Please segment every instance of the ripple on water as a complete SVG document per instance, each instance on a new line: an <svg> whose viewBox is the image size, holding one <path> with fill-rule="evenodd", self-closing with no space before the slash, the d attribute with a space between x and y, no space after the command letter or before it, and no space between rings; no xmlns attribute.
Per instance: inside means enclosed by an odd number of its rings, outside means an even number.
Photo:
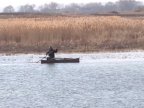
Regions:
<svg viewBox="0 0 144 108"><path fill-rule="evenodd" d="M41 59L38 57L43 55L23 55L5 56L1 56L0 59L1 64L0 67L0 108L7 108L11 107L16 108L69 108L120 108L133 107L140 108L144 107L144 87L143 89L144 83L144 60L144 56L143 52L134 52L132 53L107 53L85 54L60 54L55 56L62 57L80 57L80 63L76 64L47 64L33 63Z"/></svg>

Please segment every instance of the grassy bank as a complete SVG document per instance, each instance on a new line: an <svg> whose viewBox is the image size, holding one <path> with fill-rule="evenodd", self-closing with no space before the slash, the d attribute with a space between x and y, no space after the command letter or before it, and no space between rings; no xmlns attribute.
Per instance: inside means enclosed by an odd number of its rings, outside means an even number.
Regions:
<svg viewBox="0 0 144 108"><path fill-rule="evenodd" d="M0 52L42 52L46 51L49 46L49 45L53 46L57 48L61 51L77 52L98 51L124 50L139 49L144 49L144 20L142 19L134 19L110 16L106 17L102 17L87 16L75 17L49 16L51 17L43 18L18 18L0 19Z"/></svg>

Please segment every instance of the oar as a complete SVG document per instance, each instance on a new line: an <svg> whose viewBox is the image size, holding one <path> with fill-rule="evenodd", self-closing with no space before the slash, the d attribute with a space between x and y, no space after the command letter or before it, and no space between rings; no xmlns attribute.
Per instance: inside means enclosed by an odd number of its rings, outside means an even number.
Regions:
<svg viewBox="0 0 144 108"><path fill-rule="evenodd" d="M44 57L40 60L35 63L38 63L45 58L46 58L46 56Z"/></svg>

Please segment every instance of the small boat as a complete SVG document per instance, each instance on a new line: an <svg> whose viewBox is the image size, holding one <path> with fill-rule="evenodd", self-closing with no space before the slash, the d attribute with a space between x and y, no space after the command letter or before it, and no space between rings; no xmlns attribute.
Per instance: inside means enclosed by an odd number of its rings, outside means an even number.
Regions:
<svg viewBox="0 0 144 108"><path fill-rule="evenodd" d="M41 64L55 63L79 63L79 58L53 58L55 59L42 60L41 59Z"/></svg>

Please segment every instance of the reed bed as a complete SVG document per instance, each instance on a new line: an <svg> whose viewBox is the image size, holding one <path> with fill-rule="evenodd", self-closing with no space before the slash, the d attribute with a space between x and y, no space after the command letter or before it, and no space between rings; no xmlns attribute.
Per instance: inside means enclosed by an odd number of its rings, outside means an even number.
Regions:
<svg viewBox="0 0 144 108"><path fill-rule="evenodd" d="M99 17L92 16L70 17L66 17L59 16L55 17L51 16L52 17L44 18L16 18L4 19L0 19L0 52L7 52L5 51L14 52L42 52L47 50L47 49L50 45L55 47L61 50L62 51L75 51L79 52L88 51L96 51L119 50L125 50L140 49L144 49L144 20L140 19L134 19L118 17L114 16L110 17Z"/></svg>

